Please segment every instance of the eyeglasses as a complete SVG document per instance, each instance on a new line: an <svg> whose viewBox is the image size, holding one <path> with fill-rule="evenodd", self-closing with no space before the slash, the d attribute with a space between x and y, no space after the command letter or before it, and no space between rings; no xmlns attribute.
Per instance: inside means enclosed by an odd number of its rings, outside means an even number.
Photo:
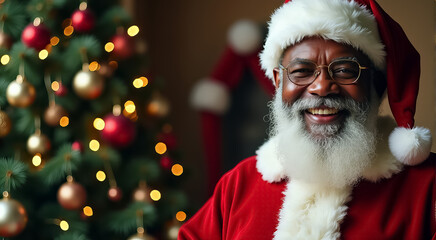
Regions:
<svg viewBox="0 0 436 240"><path fill-rule="evenodd" d="M337 59L333 61L328 65L317 65L316 63L309 60L301 59L297 59L293 61L286 67L279 65L280 68L286 70L288 79L293 83L297 85L302 86L308 85L314 82L321 72L321 68L327 67L328 72L332 80L336 83L343 85L348 85L356 83L359 78L361 74L361 70L369 69L369 67L364 67L360 65L356 58L351 58L349 59Z"/></svg>

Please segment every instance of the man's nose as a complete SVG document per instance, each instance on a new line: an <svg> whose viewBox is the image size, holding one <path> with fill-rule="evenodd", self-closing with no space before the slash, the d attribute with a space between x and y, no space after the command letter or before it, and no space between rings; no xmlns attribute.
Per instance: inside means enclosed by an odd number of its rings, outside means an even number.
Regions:
<svg viewBox="0 0 436 240"><path fill-rule="evenodd" d="M339 94L340 90L339 85L333 81L333 80L329 74L327 68L321 67L320 67L317 72L315 80L307 87L307 91L311 94L323 97L333 94Z"/></svg>

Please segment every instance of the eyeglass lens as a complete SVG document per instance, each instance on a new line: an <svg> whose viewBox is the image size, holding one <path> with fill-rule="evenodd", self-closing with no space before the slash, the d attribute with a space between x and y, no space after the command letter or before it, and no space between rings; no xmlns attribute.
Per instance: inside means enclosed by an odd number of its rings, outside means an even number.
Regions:
<svg viewBox="0 0 436 240"><path fill-rule="evenodd" d="M323 65L317 66L314 62L298 60L292 62L287 68L287 72L289 80L294 83L298 85L303 85L312 83L320 73L322 67L328 67ZM345 60L336 60L329 64L328 68L328 72L332 80L340 84L352 84L357 80L360 75L360 65L356 61L343 59Z"/></svg>

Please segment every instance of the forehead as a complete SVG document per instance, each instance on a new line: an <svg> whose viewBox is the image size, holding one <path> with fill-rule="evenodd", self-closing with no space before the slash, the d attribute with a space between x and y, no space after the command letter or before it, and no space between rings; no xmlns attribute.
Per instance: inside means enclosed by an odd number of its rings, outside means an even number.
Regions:
<svg viewBox="0 0 436 240"><path fill-rule="evenodd" d="M301 58L311 60L319 63L319 64L333 61L335 59L343 57L355 57L360 62L364 64L370 63L368 57L360 51L357 50L349 45L337 42L316 37L309 37L311 38L306 38L300 42L294 45L289 47L284 51L283 58L283 63L289 62L297 58Z"/></svg>

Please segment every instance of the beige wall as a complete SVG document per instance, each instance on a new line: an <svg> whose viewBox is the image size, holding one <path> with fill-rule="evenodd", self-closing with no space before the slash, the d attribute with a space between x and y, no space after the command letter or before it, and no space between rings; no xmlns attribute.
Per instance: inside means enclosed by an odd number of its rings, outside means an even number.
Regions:
<svg viewBox="0 0 436 240"><path fill-rule="evenodd" d="M435 11L435 2L428 0L409 1L407 0L378 0L379 3L391 17L397 21L403 28L410 40L421 55L421 76L420 89L417 102L417 106L415 118L415 126L425 126L431 130L434 141L432 147L432 151L436 152L436 108L435 104L436 100L435 92L436 88L435 79ZM391 114L386 100L382 107L382 114Z"/></svg>
<svg viewBox="0 0 436 240"><path fill-rule="evenodd" d="M187 190L194 195L193 199L194 204L202 203L205 196L205 183L203 155L199 129L199 119L197 113L190 108L188 99L191 88L199 79L209 74L225 45L227 30L232 23L242 18L247 18L260 22L266 22L273 10L284 2L280 0L206 0L162 1L124 0L128 2L135 1L134 8L139 23L142 27L142 37L146 39L151 57L151 68L153 73L164 78L167 83L166 93L172 104L171 120L180 143L179 147L182 153L182 160L187 167L188 183L191 187ZM422 82L416 117L416 124L430 128L435 136L435 91L434 56L434 1L426 0L411 1L407 0L378 0L384 9L403 26L407 34L422 56ZM433 143L433 152L436 149Z"/></svg>

